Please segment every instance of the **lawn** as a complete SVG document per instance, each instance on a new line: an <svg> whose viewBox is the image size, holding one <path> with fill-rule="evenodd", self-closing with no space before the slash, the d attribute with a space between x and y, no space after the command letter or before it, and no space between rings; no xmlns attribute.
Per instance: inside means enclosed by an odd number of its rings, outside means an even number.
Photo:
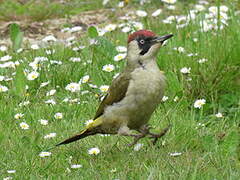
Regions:
<svg viewBox="0 0 240 180"><path fill-rule="evenodd" d="M174 0L155 0L143 1L131 0L122 7L120 1L113 0L104 5L101 0L93 1L64 1L60 3L56 1L15 1L0 1L0 9L5 9L6 14L1 11L0 16L1 23L18 21L18 23L7 27L7 35L1 36L6 42L1 41L0 48L0 166L0 178L5 179L113 179L137 179L207 179L212 180L229 179L236 180L240 178L240 64L240 4L238 0L194 1ZM170 131L153 146L150 139L144 138L134 147L125 146L133 139L116 135L107 136L95 135L64 146L54 147L58 143L70 136L81 131L89 120L93 118L100 102L113 78L122 71L126 63L125 59L128 34L140 29L149 29L157 34L162 35L173 33L174 35L158 53L158 65L167 78L167 86L163 100L151 118L150 123L156 133L171 124ZM91 10L96 12L96 18L100 9L106 13L107 20L97 24L88 24L87 28L69 23L59 25L59 31L68 35L59 37L56 32L42 35L34 34L35 42L27 42L28 30L21 28L21 20L26 20L30 24L36 21L55 20L59 18L69 18ZM88 152L92 148L97 148L101 151L95 155ZM40 9L44 9L41 13L37 13Z"/></svg>

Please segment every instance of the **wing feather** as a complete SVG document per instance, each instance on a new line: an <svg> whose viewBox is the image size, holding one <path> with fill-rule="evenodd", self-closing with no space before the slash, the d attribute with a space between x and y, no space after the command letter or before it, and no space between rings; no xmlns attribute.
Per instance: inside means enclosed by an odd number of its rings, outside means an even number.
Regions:
<svg viewBox="0 0 240 180"><path fill-rule="evenodd" d="M102 102L101 102L97 111L94 118L95 119L102 115L104 113L104 109L108 106L120 101L124 98L128 88L130 80L130 73L126 72L120 74L116 79L114 79L110 87L109 88L107 95L104 98Z"/></svg>

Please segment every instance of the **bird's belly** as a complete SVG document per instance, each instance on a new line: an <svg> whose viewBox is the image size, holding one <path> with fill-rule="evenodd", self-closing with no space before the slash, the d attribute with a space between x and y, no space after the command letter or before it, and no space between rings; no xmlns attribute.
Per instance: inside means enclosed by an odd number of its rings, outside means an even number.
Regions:
<svg viewBox="0 0 240 180"><path fill-rule="evenodd" d="M122 101L118 102L107 108L106 107L105 115L117 121L114 123L119 125L125 124L131 129L139 129L142 125L147 123L151 115L157 106L160 102L162 98L165 84L163 75L158 69L155 71L148 71L144 69L140 68L133 71L132 76L132 80L131 80L125 97Z"/></svg>

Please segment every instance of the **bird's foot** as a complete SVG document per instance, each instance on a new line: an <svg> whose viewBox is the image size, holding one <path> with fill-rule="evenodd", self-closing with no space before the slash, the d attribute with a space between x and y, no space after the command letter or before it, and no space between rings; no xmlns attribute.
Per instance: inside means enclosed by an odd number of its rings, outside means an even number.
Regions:
<svg viewBox="0 0 240 180"><path fill-rule="evenodd" d="M145 137L147 135L145 133L141 133L139 134L131 134L130 136L134 137L134 139L132 143L126 145L130 147L136 144L140 139Z"/></svg>
<svg viewBox="0 0 240 180"><path fill-rule="evenodd" d="M149 132L148 134L150 138L153 138L153 142L152 140L153 145L155 145L158 139L165 135L170 128L170 126L168 126L168 127L164 129L159 133L157 134Z"/></svg>

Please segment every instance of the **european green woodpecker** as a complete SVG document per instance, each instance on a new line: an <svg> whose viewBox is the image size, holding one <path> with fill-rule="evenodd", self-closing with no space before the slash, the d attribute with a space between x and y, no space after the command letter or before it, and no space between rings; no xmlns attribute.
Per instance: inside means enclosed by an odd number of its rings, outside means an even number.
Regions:
<svg viewBox="0 0 240 180"><path fill-rule="evenodd" d="M119 76L113 80L107 94L101 103L97 111L93 122L87 125L85 129L78 134L75 135L56 145L67 144L91 135L100 134L116 134L134 137L134 141L130 145L135 144L140 139L147 136L154 138L154 143L160 137L166 133L167 128L159 134L150 133L148 124L150 117L161 101L164 93L165 85L165 76L160 70L157 64L157 54L160 48L165 41L173 36L172 34L162 36L158 36L150 30L140 30L129 35L128 40L127 63L125 68ZM132 130L139 132L133 134Z"/></svg>

